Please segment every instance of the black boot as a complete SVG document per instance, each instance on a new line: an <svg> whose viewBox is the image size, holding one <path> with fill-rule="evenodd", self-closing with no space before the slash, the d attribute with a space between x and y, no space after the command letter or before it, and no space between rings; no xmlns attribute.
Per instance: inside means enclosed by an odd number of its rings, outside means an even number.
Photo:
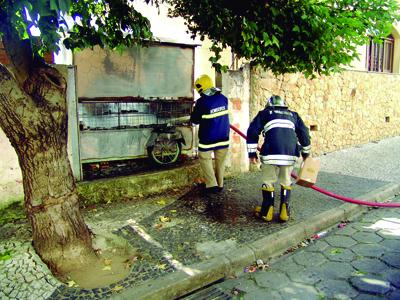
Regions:
<svg viewBox="0 0 400 300"><path fill-rule="evenodd" d="M289 220L290 216L290 200L291 190L291 186L289 186L285 187L281 186L280 203L280 212L279 217L281 221L285 222Z"/></svg>
<svg viewBox="0 0 400 300"><path fill-rule="evenodd" d="M269 222L272 221L274 212L274 188L272 187L268 187L264 184L263 183L261 191L262 189L263 200L261 208L259 207L256 208L256 215L261 218L265 221Z"/></svg>

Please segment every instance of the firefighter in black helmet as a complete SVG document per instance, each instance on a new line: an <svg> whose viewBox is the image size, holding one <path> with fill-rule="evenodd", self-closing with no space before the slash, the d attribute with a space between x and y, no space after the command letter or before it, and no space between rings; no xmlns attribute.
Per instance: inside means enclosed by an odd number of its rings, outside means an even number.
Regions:
<svg viewBox="0 0 400 300"><path fill-rule="evenodd" d="M274 212L274 207L275 191L274 184L279 181L280 185L280 204L279 219L284 222L288 221L290 217L290 197L292 186L290 177L295 163L300 154L305 158L309 155L311 148L309 132L303 121L297 112L289 110L284 100L280 96L274 95L268 99L265 109L259 112L250 125L247 132L247 145L249 158L251 163L256 164L258 161L257 151L259 136L262 133L265 139L260 152L260 157L263 183L262 188L263 201L261 207L256 207L256 215L268 222L273 220Z"/></svg>

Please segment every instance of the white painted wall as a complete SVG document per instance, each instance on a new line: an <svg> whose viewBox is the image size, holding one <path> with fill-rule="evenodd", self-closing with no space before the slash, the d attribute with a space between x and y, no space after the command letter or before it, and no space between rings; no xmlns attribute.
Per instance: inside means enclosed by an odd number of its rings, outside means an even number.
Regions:
<svg viewBox="0 0 400 300"><path fill-rule="evenodd" d="M23 197L23 193L22 176L17 155L14 149L11 145L8 139L2 130L0 129L0 194L0 209L6 206L11 203L16 202L22 201Z"/></svg>

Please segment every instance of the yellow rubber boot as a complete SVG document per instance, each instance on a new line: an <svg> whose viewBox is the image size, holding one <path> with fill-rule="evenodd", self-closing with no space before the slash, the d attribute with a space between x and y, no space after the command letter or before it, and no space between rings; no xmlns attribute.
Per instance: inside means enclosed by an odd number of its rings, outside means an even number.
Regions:
<svg viewBox="0 0 400 300"><path fill-rule="evenodd" d="M261 216L260 211L261 213L261 206L256 206L254 210L256 216L259 218L263 219L263 220L268 222L272 221L274 213L274 207L272 206L270 206L268 210L266 215L265 216Z"/></svg>
<svg viewBox="0 0 400 300"><path fill-rule="evenodd" d="M261 190L262 190L263 200L262 206L258 206L255 208L255 212L256 216L267 222L268 222L272 221L274 213L274 188L272 187L268 187L264 184L263 183Z"/></svg>
<svg viewBox="0 0 400 300"><path fill-rule="evenodd" d="M290 200L291 190L291 186L281 186L281 191L280 198L281 202L280 203L280 208L279 219L283 222L287 222L290 218Z"/></svg>
<svg viewBox="0 0 400 300"><path fill-rule="evenodd" d="M286 203L283 203L281 206L279 217L281 221L285 222L289 220L290 216L288 212Z"/></svg>

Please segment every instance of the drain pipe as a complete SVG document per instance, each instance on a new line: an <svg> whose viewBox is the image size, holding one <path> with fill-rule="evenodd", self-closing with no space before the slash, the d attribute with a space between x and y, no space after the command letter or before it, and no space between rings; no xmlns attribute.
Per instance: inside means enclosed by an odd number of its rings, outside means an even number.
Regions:
<svg viewBox="0 0 400 300"><path fill-rule="evenodd" d="M400 203L387 203L373 202L362 200L355 199L336 194L330 191L324 189L315 185L313 185L309 187L318 192L328 196L342 201L360 205L375 207L379 207L396 208L400 207ZM247 136L237 128L235 126L231 125L230 124L230 128L246 140L247 140ZM295 179L297 179L297 175L293 173L290 175ZM260 148L257 149L260 151Z"/></svg>

